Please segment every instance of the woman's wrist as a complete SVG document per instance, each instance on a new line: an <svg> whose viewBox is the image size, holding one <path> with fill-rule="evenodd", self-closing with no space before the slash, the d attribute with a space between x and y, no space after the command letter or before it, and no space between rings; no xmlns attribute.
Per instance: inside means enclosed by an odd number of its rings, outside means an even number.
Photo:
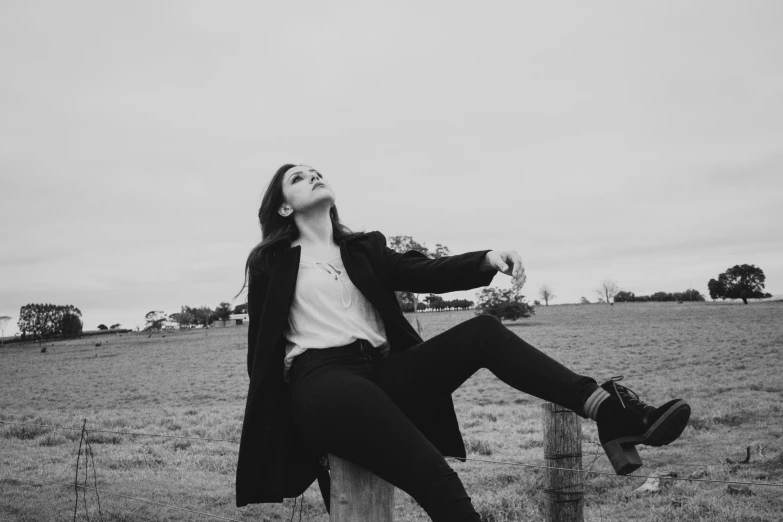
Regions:
<svg viewBox="0 0 783 522"><path fill-rule="evenodd" d="M490 262L488 258L489 254L492 251L488 251L485 255L481 262L479 269L482 273L483 272L489 271L494 269Z"/></svg>

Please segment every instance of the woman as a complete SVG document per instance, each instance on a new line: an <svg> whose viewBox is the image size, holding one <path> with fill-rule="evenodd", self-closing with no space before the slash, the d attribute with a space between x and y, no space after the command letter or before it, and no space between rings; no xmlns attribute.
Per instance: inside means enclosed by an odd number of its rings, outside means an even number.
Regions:
<svg viewBox="0 0 783 522"><path fill-rule="evenodd" d="M403 315L394 292L442 293L488 286L498 271L511 276L517 289L525 283L526 275L518 252L485 250L434 259L412 250L401 255L388 247L382 232L354 233L340 223L333 189L318 171L308 166L285 164L275 173L264 195L258 216L265 239L251 252L246 265L248 292L248 369L250 380L237 467L237 505L282 501L284 497L297 497L318 477L328 510L328 474L318 462L327 452L358 464L411 495L434 521L479 521L460 479L442 456L466 457L450 394L481 368L487 368L501 380L520 391L560 405L597 422L599 438L617 474L627 474L642 465L635 444L666 445L678 438L688 422L691 407L677 398L657 408L644 404L633 392L611 380L599 386L594 379L574 373L518 337L490 315L476 316L424 342Z"/></svg>

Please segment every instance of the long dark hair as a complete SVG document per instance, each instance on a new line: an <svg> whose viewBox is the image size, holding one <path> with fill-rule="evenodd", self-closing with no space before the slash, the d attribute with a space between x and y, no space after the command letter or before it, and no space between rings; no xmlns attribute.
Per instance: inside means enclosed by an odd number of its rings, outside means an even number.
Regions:
<svg viewBox="0 0 783 522"><path fill-rule="evenodd" d="M269 253L267 249L268 245L275 242L283 236L288 236L290 241L294 241L299 235L299 231L292 216L284 217L278 213L279 207L284 203L283 190L283 177L286 172L297 164L284 164L276 172L269 183L264 193L258 215L259 222L262 232L262 241L251 250L246 262L244 284L238 295L242 293L248 283L251 271L267 271L270 266ZM336 205L332 205L329 212L333 230L334 241L339 244L342 240L364 233L353 231L341 222Z"/></svg>

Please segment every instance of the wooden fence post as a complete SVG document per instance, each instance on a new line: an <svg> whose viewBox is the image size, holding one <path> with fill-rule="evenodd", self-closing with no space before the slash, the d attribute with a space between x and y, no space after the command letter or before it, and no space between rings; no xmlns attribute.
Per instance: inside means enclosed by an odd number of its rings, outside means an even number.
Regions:
<svg viewBox="0 0 783 522"><path fill-rule="evenodd" d="M571 410L551 403L543 403L542 407L543 419L543 445L547 469L545 470L546 522L583 522L584 477L582 472L549 468L560 468L582 470L581 429L581 418Z"/></svg>
<svg viewBox="0 0 783 522"><path fill-rule="evenodd" d="M390 484L356 464L330 454L328 454L331 479L330 504L330 522L394 522L394 487Z"/></svg>

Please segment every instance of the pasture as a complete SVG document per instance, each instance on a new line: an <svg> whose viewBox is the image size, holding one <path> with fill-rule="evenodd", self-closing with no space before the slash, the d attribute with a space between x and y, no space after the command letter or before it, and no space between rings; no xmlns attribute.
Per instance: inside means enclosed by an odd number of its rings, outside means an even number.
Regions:
<svg viewBox="0 0 783 522"><path fill-rule="evenodd" d="M675 397L687 398L693 409L690 425L676 443L662 448L638 447L645 464L636 475L674 472L680 477L749 482L783 483L783 302L742 305L717 303L646 303L539 306L531 319L503 323L522 338L577 371L601 381L622 373L625 384L652 405ZM82 421L87 418L87 429L239 440L248 381L246 370L246 327L148 334L137 333L44 343L45 353L35 344L12 344L0 350L0 417L1 421L73 427L75 431L0 424L0 521L72 520L74 507L74 488L47 482L73 482ZM90 437L99 489L241 520L290 520L295 501L235 508L234 480L238 443L92 432ZM748 495L730 494L725 483L673 481L659 493L639 494L634 492L646 479L587 474L585 516L588 521L780 521L783 517L783 487L751 486ZM453 395L469 458L543 465L540 401L507 386L483 369ZM475 461L453 462L484 521L541 520L542 486L541 469ZM100 500L104 521L170 521L211 520L195 514L102 493ZM583 421L584 465L594 471L611 472L592 421ZM418 314L425 340L473 316L473 311ZM315 483L304 495L302 521L328 521ZM429 520L409 496L396 491L396 521ZM96 494L86 493L90 518L98 519ZM86 520L83 498L79 497L79 520ZM740 464L750 447L750 462ZM6 475L27 477L23 483Z"/></svg>

